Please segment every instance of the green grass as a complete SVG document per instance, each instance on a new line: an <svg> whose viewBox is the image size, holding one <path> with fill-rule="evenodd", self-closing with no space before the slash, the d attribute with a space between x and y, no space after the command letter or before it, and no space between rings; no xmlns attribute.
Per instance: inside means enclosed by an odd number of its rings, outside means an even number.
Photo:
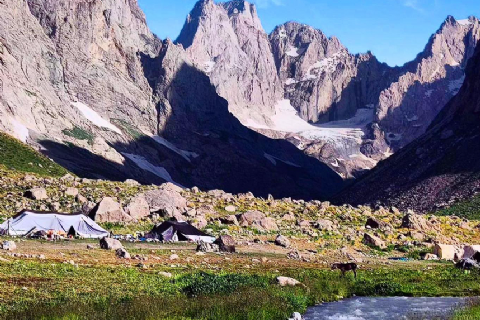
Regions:
<svg viewBox="0 0 480 320"><path fill-rule="evenodd" d="M87 140L89 144L93 144L95 137L92 133L85 130L81 128L75 126L73 129L65 129L61 132L67 136L73 137L74 138L78 140Z"/></svg>
<svg viewBox="0 0 480 320"><path fill-rule="evenodd" d="M270 320L285 319L295 311L304 312L310 306L323 302L333 301L354 295L367 296L480 296L480 272L466 273L449 266L439 266L429 270L420 269L378 268L360 271L356 281L351 274L344 278L337 272L315 269L285 269L276 274L268 271L231 271L207 272L197 271L193 268L182 271L173 271L177 275L170 280L157 275L159 270L144 271L134 267L118 266L81 266L77 268L71 265L29 262L0 265L0 280L3 284L0 290L0 317L7 319L174 319ZM292 277L302 282L305 286L282 288L276 284L275 279L279 274Z"/></svg>
<svg viewBox="0 0 480 320"><path fill-rule="evenodd" d="M128 134L133 138L137 140L141 139L141 138L145 137L145 135L132 125L124 120L118 119L111 119L111 122L115 125L119 126L120 127Z"/></svg>
<svg viewBox="0 0 480 320"><path fill-rule="evenodd" d="M434 214L440 216L450 216L454 215L459 217L466 218L471 220L475 220L480 219L480 195L477 195L472 198L458 203L453 205L452 207L441 210Z"/></svg>
<svg viewBox="0 0 480 320"><path fill-rule="evenodd" d="M9 170L21 172L34 173L42 176L55 177L60 177L68 173L68 171L41 154L32 148L24 144L20 141L4 133L0 133L0 165L4 166Z"/></svg>
<svg viewBox="0 0 480 320"><path fill-rule="evenodd" d="M454 315L453 320L476 320L480 319L480 301L478 298L474 298L468 303L466 308L459 311Z"/></svg>

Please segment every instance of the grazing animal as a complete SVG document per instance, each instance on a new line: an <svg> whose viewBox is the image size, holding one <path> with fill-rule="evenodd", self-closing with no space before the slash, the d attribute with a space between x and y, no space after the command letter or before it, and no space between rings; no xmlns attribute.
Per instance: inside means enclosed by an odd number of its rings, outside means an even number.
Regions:
<svg viewBox="0 0 480 320"><path fill-rule="evenodd" d="M337 270L337 269L341 270L342 274L342 276L345 276L346 272L351 271L353 271L355 278L357 277L357 272L358 267L356 263L336 263L332 265L332 270Z"/></svg>

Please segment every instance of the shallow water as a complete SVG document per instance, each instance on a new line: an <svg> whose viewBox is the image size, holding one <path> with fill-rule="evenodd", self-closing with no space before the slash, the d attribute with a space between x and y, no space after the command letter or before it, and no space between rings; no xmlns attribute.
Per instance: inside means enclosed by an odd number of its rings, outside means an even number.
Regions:
<svg viewBox="0 0 480 320"><path fill-rule="evenodd" d="M305 315L305 320L408 320L419 320L446 319L453 309L460 306L466 300L461 298L422 298L400 297L372 298L364 297L357 297L336 302L323 304L309 309Z"/></svg>

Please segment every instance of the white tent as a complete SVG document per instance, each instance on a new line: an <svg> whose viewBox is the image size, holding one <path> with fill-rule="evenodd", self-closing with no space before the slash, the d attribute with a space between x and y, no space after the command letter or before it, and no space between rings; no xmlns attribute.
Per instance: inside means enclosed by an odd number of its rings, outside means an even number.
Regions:
<svg viewBox="0 0 480 320"><path fill-rule="evenodd" d="M58 231L68 233L75 231L75 234L84 238L102 238L110 234L88 217L82 214L72 214L50 213L38 212L25 210L6 221L2 224L0 224L0 233L2 234L14 236L23 236L35 229L35 231Z"/></svg>

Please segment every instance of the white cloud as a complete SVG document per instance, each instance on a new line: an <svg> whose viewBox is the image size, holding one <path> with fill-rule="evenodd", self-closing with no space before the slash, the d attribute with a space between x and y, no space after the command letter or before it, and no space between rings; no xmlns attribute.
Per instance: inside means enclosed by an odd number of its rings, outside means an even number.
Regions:
<svg viewBox="0 0 480 320"><path fill-rule="evenodd" d="M424 10L420 7L419 2L418 0L402 0L404 6L410 8L419 12L423 12Z"/></svg>
<svg viewBox="0 0 480 320"><path fill-rule="evenodd" d="M271 6L271 5L276 6L284 6L284 0L254 0L256 1L252 1L260 8L267 8Z"/></svg>

